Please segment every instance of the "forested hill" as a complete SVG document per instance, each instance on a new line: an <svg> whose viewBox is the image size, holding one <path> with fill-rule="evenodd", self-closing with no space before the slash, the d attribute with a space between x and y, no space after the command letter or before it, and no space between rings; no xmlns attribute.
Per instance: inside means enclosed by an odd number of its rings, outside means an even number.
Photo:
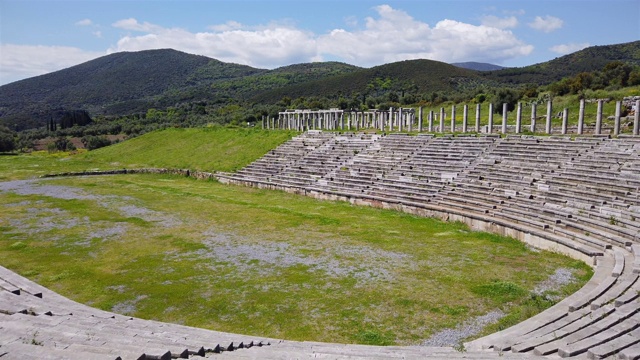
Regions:
<svg viewBox="0 0 640 360"><path fill-rule="evenodd" d="M0 117L12 119L21 123L19 129L42 125L42 116L61 108L68 109L83 109L93 113L107 111L110 106L120 106L126 111L146 111L146 100L170 90L178 91L215 80L246 76L262 71L247 66L225 63L202 56L192 55L172 50L153 50L137 52L125 52L112 54L62 70L12 83L0 87Z"/></svg>
<svg viewBox="0 0 640 360"><path fill-rule="evenodd" d="M458 63L452 63L450 64L458 67L472 70L483 71L487 71L500 70L505 68L505 67L488 63L472 62L462 62Z"/></svg>
<svg viewBox="0 0 640 360"><path fill-rule="evenodd" d="M293 65L273 70L259 69L248 66L222 62L208 57L189 54L170 49L123 52L109 55L62 70L0 86L0 123L17 130L43 126L49 119L64 110L79 109L88 110L91 114L120 115L145 112L150 108L165 108L179 103L202 101L223 103L233 99L293 83L311 80L357 70L355 66L334 62Z"/></svg>
<svg viewBox="0 0 640 360"><path fill-rule="evenodd" d="M217 114L227 114L226 105L244 108L259 104L271 107L255 111L273 113L273 106L282 107L296 104L284 100L304 97L314 99L318 106L334 105L340 101L343 106L381 106L387 102L407 104L456 96L473 96L488 89L504 87L516 87L522 84L544 85L579 73L601 70L608 62L617 61L634 66L640 65L640 41L607 46L595 46L543 63L525 67L486 71L471 70L432 60L411 60L364 68L337 62L309 63L291 65L272 70L261 69L223 62L203 56L192 55L170 49L115 53L66 69L0 86L0 124L15 130L43 127L66 111L84 110L92 116L104 115L115 117L136 114L144 114L150 109L183 108L186 118L195 107L198 116L205 117ZM303 106L313 106L310 101Z"/></svg>
<svg viewBox="0 0 640 360"><path fill-rule="evenodd" d="M545 85L560 80L565 77L572 76L582 72L591 72L603 69L604 66L613 61L620 61L626 64L633 65L640 65L640 41L619 44L602 46L594 46L542 63L519 68L507 68L496 71L482 72L483 76L501 83L514 84L532 83L540 85Z"/></svg>
<svg viewBox="0 0 640 360"><path fill-rule="evenodd" d="M488 80L481 79L475 71L461 68L441 62L421 59L423 60L407 60L359 70L353 72L318 80L286 86L263 92L252 99L257 102L274 102L286 97L306 97L321 96L330 97L341 96L350 97L354 95L369 96L376 96L389 91L396 91L400 97L407 93L420 93L438 91L452 91L465 86L475 86Z"/></svg>

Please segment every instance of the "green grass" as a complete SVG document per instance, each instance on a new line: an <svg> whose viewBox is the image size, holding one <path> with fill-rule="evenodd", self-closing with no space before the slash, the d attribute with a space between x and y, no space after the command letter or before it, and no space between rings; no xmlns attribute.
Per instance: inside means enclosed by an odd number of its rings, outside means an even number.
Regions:
<svg viewBox="0 0 640 360"><path fill-rule="evenodd" d="M471 231L461 223L447 223L391 211L352 206L341 202L324 202L287 193L232 186L174 176L150 175L113 176L46 180L49 185L72 186L96 197L89 199L66 200L44 195L19 195L9 192L0 193L0 205L4 210L0 222L0 254L1 264L73 299L106 310L116 310L135 316L232 332L291 339L386 345L395 344L417 344L433 333L498 308L508 315L498 326L503 326L552 304L532 297L531 290L561 266L572 268L581 281L558 292L565 296L592 276L589 266L549 252L534 252L517 240Z"/></svg>
<svg viewBox="0 0 640 360"><path fill-rule="evenodd" d="M0 191L0 264L80 302L103 309L146 318L245 334L291 339L386 345L393 344L417 344L432 334L498 308L508 315L489 329L497 330L530 316L553 304L545 297L532 296L531 290L561 266L572 269L580 281L553 293L562 297L578 289L593 273L586 264L546 252L533 252L516 240L485 233L472 232L461 223L446 223L396 212L321 201L280 192L232 186L175 176L149 175L126 175L97 177L48 179L47 184L77 188L94 197L65 199L45 194L22 195ZM0 181L32 178L47 173L151 166L227 171L242 168L296 133L219 129L173 129L152 133L93 152L0 156Z"/></svg>
<svg viewBox="0 0 640 360"><path fill-rule="evenodd" d="M186 168L194 170L211 171L235 171L247 165L298 133L291 131L266 131L255 129L233 129L214 127L210 128L168 129L154 132L111 146L86 153L82 158L90 161L124 167L155 167Z"/></svg>
<svg viewBox="0 0 640 360"><path fill-rule="evenodd" d="M235 171L249 164L297 134L292 131L265 131L254 129L201 128L197 129L169 129L150 133L114 145L88 152L84 151L69 153L65 152L50 154L42 151L18 155L0 155L0 181L30 178L50 173L73 172L92 170L109 170L127 168L156 167L179 168L207 171Z"/></svg>

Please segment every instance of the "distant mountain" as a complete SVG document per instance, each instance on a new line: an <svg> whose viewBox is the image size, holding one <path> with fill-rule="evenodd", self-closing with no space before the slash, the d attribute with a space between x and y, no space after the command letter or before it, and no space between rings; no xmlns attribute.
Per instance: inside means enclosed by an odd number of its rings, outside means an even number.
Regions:
<svg viewBox="0 0 640 360"><path fill-rule="evenodd" d="M16 130L43 126L51 116L56 117L65 110L84 109L95 115L120 115L145 112L150 108L165 108L179 103L205 100L223 102L231 98L241 98L250 94L294 83L303 82L358 70L355 66L334 62L291 65L273 70L259 69L247 66L223 62L203 56L193 55L169 49L134 52L122 52L109 55L66 69L0 86L0 122Z"/></svg>
<svg viewBox="0 0 640 360"><path fill-rule="evenodd" d="M488 63L472 62L460 62L456 63L451 63L451 65L462 68L479 71L491 71L504 69L505 67Z"/></svg>
<svg viewBox="0 0 640 360"><path fill-rule="evenodd" d="M633 65L640 65L640 41L612 45L600 46L593 46L546 62L519 68L507 68L496 71L483 72L482 76L495 81L508 84L515 84L532 83L540 85L548 84L559 80L568 76L573 76L581 72L590 72L602 69L607 63L614 61L619 61Z"/></svg>
<svg viewBox="0 0 640 360"><path fill-rule="evenodd" d="M276 102L284 97L335 96L342 94L346 96L353 93L368 94L374 94L381 89L376 84L391 79L389 86L400 93L404 91L417 92L449 91L457 88L463 84L469 84L488 81L478 76L476 72L437 61L421 59L423 60L407 60L359 70L344 74L313 81L286 86L263 92L251 99L258 102Z"/></svg>
<svg viewBox="0 0 640 360"><path fill-rule="evenodd" d="M62 70L0 86L0 117L6 125L15 122L17 130L42 125L52 111L62 109L84 109L93 114L144 111L152 104L154 97L170 90L180 91L212 82L238 77L242 77L265 71L242 65L224 63L207 57L188 54L168 49L136 52L122 52L109 55Z"/></svg>
<svg viewBox="0 0 640 360"><path fill-rule="evenodd" d="M306 83L341 75L353 73L362 70L362 68L347 64L336 62L316 62L290 65L240 78L236 78L212 84L210 90L215 94L224 94L244 99L253 97L264 92L268 92L280 88L295 84Z"/></svg>
<svg viewBox="0 0 640 360"><path fill-rule="evenodd" d="M164 109L178 105L203 102L212 106L222 106L226 104L274 104L286 97L293 99L301 97L322 97L333 100L357 96L361 99L393 93L398 96L409 94L450 94L479 87L508 86L530 83L542 85L585 71L601 70L607 63L616 60L640 66L640 41L630 43L592 47L546 62L525 67L488 70L491 64L469 63L448 64L430 60L414 60L397 62L366 69L338 62L304 63L269 70L228 63L202 56L188 54L170 49L115 53L66 69L0 86L0 124L19 130L44 126L49 119L74 110L86 110L92 115L126 115L145 112L151 108Z"/></svg>

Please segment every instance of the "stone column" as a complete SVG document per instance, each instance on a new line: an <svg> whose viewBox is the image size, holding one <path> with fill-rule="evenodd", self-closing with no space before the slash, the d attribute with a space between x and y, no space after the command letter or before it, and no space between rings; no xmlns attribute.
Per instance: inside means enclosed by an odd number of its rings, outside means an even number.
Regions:
<svg viewBox="0 0 640 360"><path fill-rule="evenodd" d="M545 133L547 134L551 134L552 130L552 102L550 99L547 104L546 124L545 129Z"/></svg>
<svg viewBox="0 0 640 360"><path fill-rule="evenodd" d="M378 113L379 123L379 127L381 132L385 131L384 130L385 120L385 112L380 112Z"/></svg>
<svg viewBox="0 0 640 360"><path fill-rule="evenodd" d="M451 116L451 132L454 133L455 133L456 123L456 106L454 105L452 105Z"/></svg>
<svg viewBox="0 0 640 360"><path fill-rule="evenodd" d="M640 132L640 100L636 100L635 105L634 125L633 126L633 135L640 135L639 130Z"/></svg>
<svg viewBox="0 0 640 360"><path fill-rule="evenodd" d="M389 132L392 132L393 130L393 107L390 107L389 112L389 120L388 118L389 124Z"/></svg>
<svg viewBox="0 0 640 360"><path fill-rule="evenodd" d="M423 107L421 106L419 107L418 118L418 132L422 132L423 130ZM636 111L636 118L639 111L637 109Z"/></svg>
<svg viewBox="0 0 640 360"><path fill-rule="evenodd" d="M614 129L613 133L617 136L620 132L621 108L621 101L617 101L616 104L615 116Z"/></svg>
<svg viewBox="0 0 640 360"><path fill-rule="evenodd" d="M408 121L408 132L412 132L413 123L414 117L412 112L408 112L410 113L407 113Z"/></svg>
<svg viewBox="0 0 640 360"><path fill-rule="evenodd" d="M462 132L465 133L467 132L468 114L468 106L466 103L463 107L463 111L462 128Z"/></svg>
<svg viewBox="0 0 640 360"><path fill-rule="evenodd" d="M522 133L521 132L522 116L522 103L518 102L517 106L516 119L515 133L518 134Z"/></svg>
<svg viewBox="0 0 640 360"><path fill-rule="evenodd" d="M402 108L401 106L398 110L398 126L399 132L402 132L403 130L403 113Z"/></svg>
<svg viewBox="0 0 640 360"><path fill-rule="evenodd" d="M595 135L600 135L602 130L602 120L603 104L603 100L598 100L597 106L596 123L596 127L594 131Z"/></svg>
<svg viewBox="0 0 640 360"><path fill-rule="evenodd" d="M503 103L502 116L502 123L501 130L502 134L506 134L507 133L507 129L508 111L508 105L507 103Z"/></svg>
<svg viewBox="0 0 640 360"><path fill-rule="evenodd" d="M481 109L481 104L479 103L477 104L476 105L475 124L475 132L478 133L480 132L480 127Z"/></svg>
<svg viewBox="0 0 640 360"><path fill-rule="evenodd" d="M530 131L535 134L536 130L537 110L537 105L536 103L532 103L531 106L531 118Z"/></svg>
<svg viewBox="0 0 640 360"><path fill-rule="evenodd" d="M583 134L584 124L585 101L584 99L583 99L580 100L578 123L577 132L578 136Z"/></svg>
<svg viewBox="0 0 640 360"><path fill-rule="evenodd" d="M489 109L488 122L487 133L492 133L493 123L493 104L491 103L489 103Z"/></svg>
<svg viewBox="0 0 640 360"><path fill-rule="evenodd" d="M445 112L444 107L441 107L440 110L439 128L439 131L442 133L444 133L444 122Z"/></svg>
<svg viewBox="0 0 640 360"><path fill-rule="evenodd" d="M563 110L562 121L562 135L566 135L567 134L568 120L568 108L564 108Z"/></svg>
<svg viewBox="0 0 640 360"><path fill-rule="evenodd" d="M428 132L433 132L433 127L434 115L434 111L432 110L431 109L428 115Z"/></svg>

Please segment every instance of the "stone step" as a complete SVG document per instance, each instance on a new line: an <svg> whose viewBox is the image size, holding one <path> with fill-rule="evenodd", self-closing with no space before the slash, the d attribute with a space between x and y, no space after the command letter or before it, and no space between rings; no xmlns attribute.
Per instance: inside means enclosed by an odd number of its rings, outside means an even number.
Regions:
<svg viewBox="0 0 640 360"><path fill-rule="evenodd" d="M621 352L625 349L640 343L640 329L637 329L630 332L612 340L603 344L596 346L590 348L587 353L589 359L601 359L606 358L613 355Z"/></svg>
<svg viewBox="0 0 640 360"><path fill-rule="evenodd" d="M558 353L560 357L572 357L587 352L588 350L609 342L636 329L640 324L640 314L636 313L632 317L601 332L570 344L559 348Z"/></svg>

